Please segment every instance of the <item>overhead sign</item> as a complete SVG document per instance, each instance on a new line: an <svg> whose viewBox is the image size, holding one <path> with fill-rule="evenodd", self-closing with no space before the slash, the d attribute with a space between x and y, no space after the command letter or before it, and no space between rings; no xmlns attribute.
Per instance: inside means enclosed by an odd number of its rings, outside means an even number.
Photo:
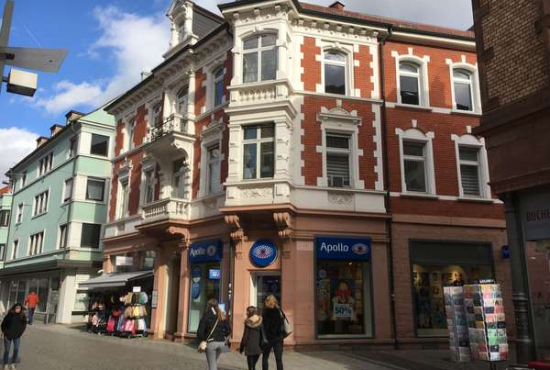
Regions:
<svg viewBox="0 0 550 370"><path fill-rule="evenodd" d="M352 238L330 237L316 237L316 244L317 258L324 259L334 259L357 260L369 260L371 257L371 239L367 237L363 238Z"/></svg>
<svg viewBox="0 0 550 370"><path fill-rule="evenodd" d="M116 256L115 261L115 265L118 266L133 266L133 257L121 256Z"/></svg>
<svg viewBox="0 0 550 370"><path fill-rule="evenodd" d="M191 264L195 263L218 262L221 260L223 244L221 240L210 240L191 244L189 248L189 259Z"/></svg>
<svg viewBox="0 0 550 370"><path fill-rule="evenodd" d="M264 268L270 265L277 259L278 251L277 247L270 240L264 239L260 239L253 244L250 250L250 259L253 264L258 267Z"/></svg>
<svg viewBox="0 0 550 370"><path fill-rule="evenodd" d="M550 189L547 188L546 190L532 191L520 195L520 205L522 221L526 240L532 241L546 239L550 239Z"/></svg>

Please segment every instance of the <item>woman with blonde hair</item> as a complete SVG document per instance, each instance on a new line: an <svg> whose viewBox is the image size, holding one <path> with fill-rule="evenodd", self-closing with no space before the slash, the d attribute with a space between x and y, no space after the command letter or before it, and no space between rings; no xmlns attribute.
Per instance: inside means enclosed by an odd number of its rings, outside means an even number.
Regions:
<svg viewBox="0 0 550 370"><path fill-rule="evenodd" d="M272 348L274 353L276 361L277 370L283 370L283 364L282 359L284 335L283 326L284 328L284 315L280 309L277 299L274 295L268 295L265 300L265 304L262 315L264 331L266 337L267 343L264 348L262 359L262 370L268 370L269 365L268 362Z"/></svg>
<svg viewBox="0 0 550 370"><path fill-rule="evenodd" d="M216 299L210 299L207 303L206 311L200 321L197 333L197 337L200 342L199 351L205 351L209 370L217 370L217 364L220 354L229 350L225 343L231 332L231 327L224 313L220 308Z"/></svg>

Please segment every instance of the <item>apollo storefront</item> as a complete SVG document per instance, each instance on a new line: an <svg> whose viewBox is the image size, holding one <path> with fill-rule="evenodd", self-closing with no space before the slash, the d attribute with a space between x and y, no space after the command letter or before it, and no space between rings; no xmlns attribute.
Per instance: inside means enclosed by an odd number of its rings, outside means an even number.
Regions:
<svg viewBox="0 0 550 370"><path fill-rule="evenodd" d="M365 238L317 237L315 241L316 261L315 271L316 291L316 331L318 339L329 338L371 338L373 334L371 259L371 239Z"/></svg>

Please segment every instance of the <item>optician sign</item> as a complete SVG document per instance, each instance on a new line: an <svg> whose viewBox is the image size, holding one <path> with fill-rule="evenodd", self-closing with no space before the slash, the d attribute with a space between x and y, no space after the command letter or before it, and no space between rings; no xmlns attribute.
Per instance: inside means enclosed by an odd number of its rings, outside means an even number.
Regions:
<svg viewBox="0 0 550 370"><path fill-rule="evenodd" d="M253 244L250 250L250 257L251 261L255 266L260 267L266 267L270 265L277 259L278 251L277 247L270 241L266 239L260 239Z"/></svg>
<svg viewBox="0 0 550 370"><path fill-rule="evenodd" d="M322 259L334 259L357 260L369 260L371 257L371 238L351 238L329 237L316 237L316 244L317 258Z"/></svg>
<svg viewBox="0 0 550 370"><path fill-rule="evenodd" d="M220 262L222 254L222 249L223 245L221 240L210 240L191 244L189 248L189 259L191 264L197 263L216 262Z"/></svg>

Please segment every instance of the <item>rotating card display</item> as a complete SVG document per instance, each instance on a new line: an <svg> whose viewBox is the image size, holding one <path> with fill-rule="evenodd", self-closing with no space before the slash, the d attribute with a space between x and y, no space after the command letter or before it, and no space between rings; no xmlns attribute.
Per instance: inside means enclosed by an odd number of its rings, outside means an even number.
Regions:
<svg viewBox="0 0 550 370"><path fill-rule="evenodd" d="M471 361L470 345L468 328L466 316L466 312L464 306L464 294L463 287L459 286L449 286L444 288L445 309L447 321L447 326L449 333L449 342L453 361L458 362L467 362Z"/></svg>

